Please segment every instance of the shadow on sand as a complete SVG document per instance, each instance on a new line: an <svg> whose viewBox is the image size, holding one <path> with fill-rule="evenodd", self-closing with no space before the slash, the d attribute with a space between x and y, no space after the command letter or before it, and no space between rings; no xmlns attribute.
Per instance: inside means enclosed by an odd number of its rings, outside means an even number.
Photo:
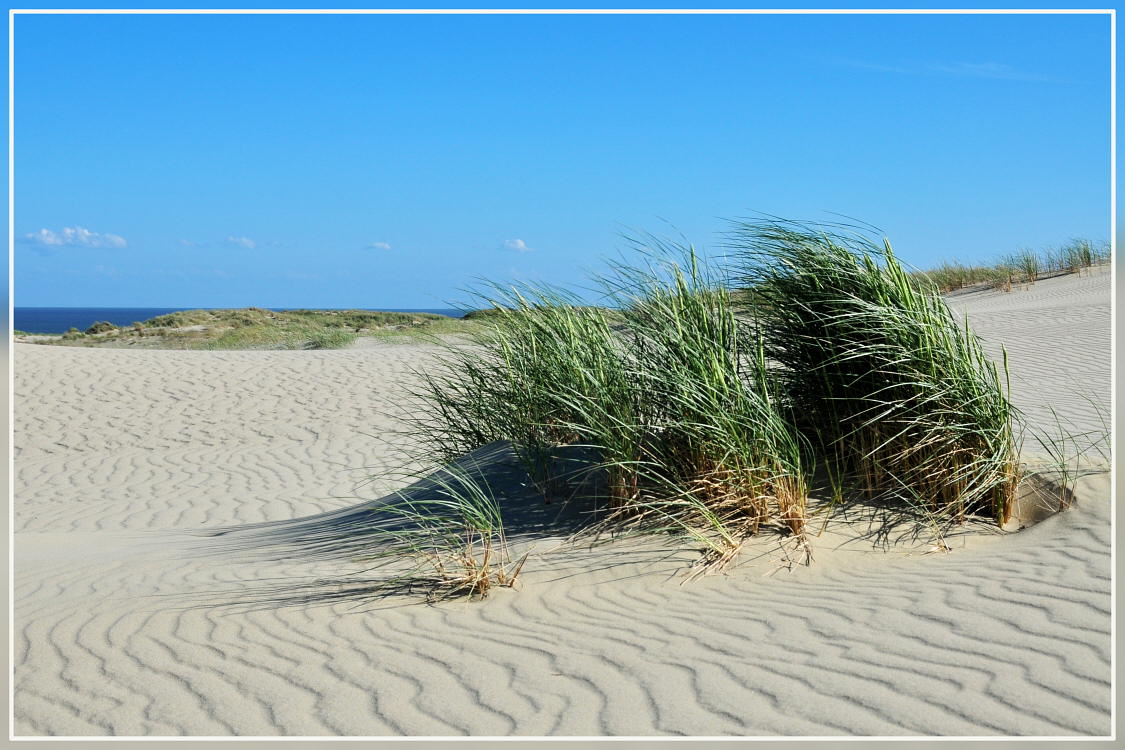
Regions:
<svg viewBox="0 0 1125 750"><path fill-rule="evenodd" d="M470 478L487 484L502 511L506 537L514 560L528 552L538 560L550 555L550 562L535 573L539 584L596 573L598 580L617 580L646 574L681 579L699 554L671 536L587 535L598 518L594 499L599 489L595 457L579 448L563 448L553 458L553 474L569 476L571 481L554 486L578 487L567 497L549 501L506 441L481 447L397 492L342 509L295 519L189 531L206 542L194 547L194 554L237 562L280 562L307 569L317 563L346 564L352 572L327 578L297 575L239 581L239 589L212 593L214 600L200 606L252 609L348 603L367 608L403 606L425 600L433 585L417 572L425 563L409 557L373 560L395 530L407 529L412 523L384 512L388 504L447 491ZM1002 530L991 519L970 516L962 523L912 507L895 498L863 498L852 492L836 505L823 500L824 492L814 493L806 533L818 551L882 552L948 548L961 536L1011 533L1043 520L1074 500L1072 491L1044 476L1032 476L1022 484L1015 518ZM760 564L787 541L783 530L769 527L747 543L738 567Z"/></svg>
<svg viewBox="0 0 1125 750"><path fill-rule="evenodd" d="M548 579L555 580L622 567L622 578L638 574L622 562L646 563L648 573L664 571L670 576L692 561L679 545L653 544L651 539L582 536L598 519L594 497L599 487L595 456L579 447L563 447L551 457L551 475L567 480L551 484L549 500L542 486L533 479L508 442L498 442L480 448L389 495L337 510L294 519L187 531L188 535L204 538L206 543L192 546L191 555L240 563L273 562L301 565L331 562L344 565L353 572L333 578L287 577L241 581L237 591L211 592L216 600L198 606L231 606L254 609L283 606L353 602L362 605L399 606L425 599L433 584L418 573L426 561L413 558L371 560L387 547L394 532L417 527L412 522L385 511L390 504L449 493L470 481L487 486L502 512L506 540L514 560L528 553L539 558L565 548L570 554L553 557ZM557 491L565 485L572 488L565 497Z"/></svg>

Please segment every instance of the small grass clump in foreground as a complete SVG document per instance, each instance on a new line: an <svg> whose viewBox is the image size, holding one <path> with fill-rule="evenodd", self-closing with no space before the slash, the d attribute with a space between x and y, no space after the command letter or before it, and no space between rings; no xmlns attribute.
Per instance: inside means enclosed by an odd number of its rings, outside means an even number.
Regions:
<svg viewBox="0 0 1125 750"><path fill-rule="evenodd" d="M391 571L381 587L384 592L422 590L427 600L434 601L461 596L470 599L486 597L496 587L515 587L526 558L513 559L498 500L479 471L449 464L430 479L430 488L424 493L401 492L389 503L378 508L379 517L390 522L374 539L377 552L359 558L372 565L372 570L387 565Z"/></svg>
<svg viewBox="0 0 1125 750"><path fill-rule="evenodd" d="M800 419L800 431L832 461L857 475L867 494L896 497L932 512L961 519L969 512L987 514L1002 525L1009 518L1020 473L1015 431L1017 415L1007 396L1007 377L986 356L976 335L955 319L942 300L903 269L886 240L880 245L859 234L822 231L794 224L773 221L735 225L730 242L741 263L744 280L754 290L751 314L762 323L767 356L779 364L779 375Z"/></svg>

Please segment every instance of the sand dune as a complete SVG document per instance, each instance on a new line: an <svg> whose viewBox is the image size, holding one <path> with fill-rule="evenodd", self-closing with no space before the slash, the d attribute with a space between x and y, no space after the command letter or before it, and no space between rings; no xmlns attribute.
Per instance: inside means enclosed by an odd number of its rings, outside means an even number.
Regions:
<svg viewBox="0 0 1125 750"><path fill-rule="evenodd" d="M1110 344L1111 337L1110 267L1102 266L1080 275L1072 275L1042 280L1028 288L1006 293L999 291L982 291L959 294L949 298L949 305L959 315L967 315L974 330L982 337L991 356L1000 361L1002 344L1007 350L1010 363L1013 401L1021 408L1032 426L1045 429L1054 427L1054 418L1048 407L1052 407L1078 432L1104 429L1098 408L1104 412L1104 424L1108 426L1111 379Z"/></svg>
<svg viewBox="0 0 1125 750"><path fill-rule="evenodd" d="M15 345L16 552L15 711L17 735L1107 735L1110 731L1110 508L1107 476L1093 473L1081 480L1078 506L1015 534L977 528L949 538L953 552L929 554L925 538L879 547L856 537L863 525L835 525L814 543L815 563L786 570L778 545L763 538L731 573L683 584L680 572L694 554L640 542L621 551L562 550L531 559L520 590L501 590L488 603L392 606L365 598L359 565L325 559L295 561L220 550L220 538L185 533L345 510L356 503L356 482L400 464L388 432L406 407L399 387L434 351L422 346L390 345L343 351L247 352L125 351ZM1095 409L1076 392L1109 409L1109 275L1045 279L1027 291L965 295L952 300L996 352L1003 342L1011 358L1015 399L1035 426L1049 424L1048 402L1082 430L1100 427ZM404 478L383 476L358 493L371 500L407 484Z"/></svg>

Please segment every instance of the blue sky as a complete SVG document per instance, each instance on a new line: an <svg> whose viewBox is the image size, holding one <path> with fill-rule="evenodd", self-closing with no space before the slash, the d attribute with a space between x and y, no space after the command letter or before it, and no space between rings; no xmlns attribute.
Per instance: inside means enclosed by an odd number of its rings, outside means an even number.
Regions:
<svg viewBox="0 0 1125 750"><path fill-rule="evenodd" d="M716 249L727 219L759 212L800 219L830 220L834 211L878 225L905 259L922 267L943 259L984 260L1019 248L1058 244L1073 236L1109 239L1109 20L1107 16L189 16L20 16L16 19L15 300L16 306L168 306L441 307L478 277L576 281L621 247L621 232L681 233L696 244Z"/></svg>

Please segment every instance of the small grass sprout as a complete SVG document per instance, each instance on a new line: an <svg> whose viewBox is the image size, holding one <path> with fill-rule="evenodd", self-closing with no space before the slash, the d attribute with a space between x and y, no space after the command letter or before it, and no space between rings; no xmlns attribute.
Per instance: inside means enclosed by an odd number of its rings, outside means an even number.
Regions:
<svg viewBox="0 0 1125 750"><path fill-rule="evenodd" d="M461 597L475 599L486 598L495 587L515 587L528 555L513 559L504 526L499 501L481 472L449 464L431 477L430 487L424 492L401 492L394 500L371 510L382 523L381 530L372 535L370 541L375 552L359 559L376 563L375 569L387 564L391 572L380 587L385 591L422 590L429 601ZM402 561L412 562L403 569Z"/></svg>

